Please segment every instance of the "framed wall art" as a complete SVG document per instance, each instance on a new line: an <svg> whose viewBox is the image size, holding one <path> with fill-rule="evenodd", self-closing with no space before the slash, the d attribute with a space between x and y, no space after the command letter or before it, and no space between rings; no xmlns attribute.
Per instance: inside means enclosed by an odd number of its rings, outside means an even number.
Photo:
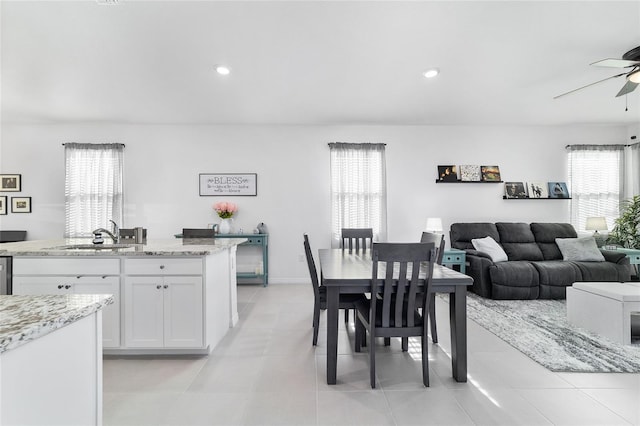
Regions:
<svg viewBox="0 0 640 426"><path fill-rule="evenodd" d="M0 215L6 215L8 210L7 209L7 196L0 196Z"/></svg>
<svg viewBox="0 0 640 426"><path fill-rule="evenodd" d="M257 196L257 173L244 174L236 173L222 173L218 174L212 173L201 173L199 176L199 196Z"/></svg>
<svg viewBox="0 0 640 426"><path fill-rule="evenodd" d="M21 174L4 174L0 176L0 192L21 192Z"/></svg>
<svg viewBox="0 0 640 426"><path fill-rule="evenodd" d="M12 213L31 213L31 197L11 197L11 203L12 201L11 210Z"/></svg>

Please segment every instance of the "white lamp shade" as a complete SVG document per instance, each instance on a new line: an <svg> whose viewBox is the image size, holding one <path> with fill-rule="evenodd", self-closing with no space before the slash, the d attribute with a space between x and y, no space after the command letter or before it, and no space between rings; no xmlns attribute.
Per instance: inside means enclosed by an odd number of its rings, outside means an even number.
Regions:
<svg viewBox="0 0 640 426"><path fill-rule="evenodd" d="M440 233L443 231L443 227L441 218L428 218L426 224L425 230L428 232Z"/></svg>
<svg viewBox="0 0 640 426"><path fill-rule="evenodd" d="M605 217L588 217L586 221L586 224L585 229L588 230L600 231L601 230L606 230L608 229Z"/></svg>

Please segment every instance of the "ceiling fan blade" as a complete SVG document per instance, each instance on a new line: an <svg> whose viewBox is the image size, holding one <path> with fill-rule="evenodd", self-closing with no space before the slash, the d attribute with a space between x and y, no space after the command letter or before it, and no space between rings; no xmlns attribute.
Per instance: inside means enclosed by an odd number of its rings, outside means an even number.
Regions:
<svg viewBox="0 0 640 426"><path fill-rule="evenodd" d="M635 90L639 83L636 83L629 80L627 80L627 81L620 91L618 93L615 97L621 97L619 96L625 95Z"/></svg>
<svg viewBox="0 0 640 426"><path fill-rule="evenodd" d="M622 76L628 74L626 73L621 73L616 75L612 76L606 78L586 85L572 90L556 96L552 99L557 99L575 92L586 88L600 83L608 80Z"/></svg>
<svg viewBox="0 0 640 426"><path fill-rule="evenodd" d="M594 63L589 64L595 66L607 67L622 68L635 66L640 64L640 61L634 60L617 59L609 58L611 59L606 59L594 62Z"/></svg>

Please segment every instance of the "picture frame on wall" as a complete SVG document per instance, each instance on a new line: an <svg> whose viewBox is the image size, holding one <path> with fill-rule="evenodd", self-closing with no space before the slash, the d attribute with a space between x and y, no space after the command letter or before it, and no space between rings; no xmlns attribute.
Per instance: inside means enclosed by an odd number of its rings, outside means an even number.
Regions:
<svg viewBox="0 0 640 426"><path fill-rule="evenodd" d="M548 187L546 183L540 182L528 182L528 188L529 198L533 198L540 199L549 198Z"/></svg>
<svg viewBox="0 0 640 426"><path fill-rule="evenodd" d="M199 176L199 196L257 196L257 173L201 173Z"/></svg>
<svg viewBox="0 0 640 426"><path fill-rule="evenodd" d="M461 181L466 182L481 182L481 169L480 165L460 165L459 167L460 173L460 177Z"/></svg>
<svg viewBox="0 0 640 426"><path fill-rule="evenodd" d="M481 168L481 175L482 181L489 182L501 182L501 176L499 166L495 165L492 166L488 165L482 165Z"/></svg>
<svg viewBox="0 0 640 426"><path fill-rule="evenodd" d="M11 197L11 213L32 213L31 201L31 197Z"/></svg>
<svg viewBox="0 0 640 426"><path fill-rule="evenodd" d="M445 182L454 182L458 180L457 171L455 165L438 165L438 180Z"/></svg>
<svg viewBox="0 0 640 426"><path fill-rule="evenodd" d="M565 182L548 182L548 186L549 198L571 198Z"/></svg>
<svg viewBox="0 0 640 426"><path fill-rule="evenodd" d="M506 198L528 198L526 187L524 182L505 182L505 194Z"/></svg>
<svg viewBox="0 0 640 426"><path fill-rule="evenodd" d="M0 215L7 215L7 196L0 196Z"/></svg>
<svg viewBox="0 0 640 426"><path fill-rule="evenodd" d="M21 174L2 174L0 177L0 192L21 192Z"/></svg>

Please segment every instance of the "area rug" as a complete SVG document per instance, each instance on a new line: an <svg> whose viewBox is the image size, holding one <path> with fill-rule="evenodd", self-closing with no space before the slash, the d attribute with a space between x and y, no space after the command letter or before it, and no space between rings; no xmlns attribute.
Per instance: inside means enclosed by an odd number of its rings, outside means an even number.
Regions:
<svg viewBox="0 0 640 426"><path fill-rule="evenodd" d="M564 300L492 300L469 294L467 300L467 317L477 323L551 371L558 372L619 372L636 373L640 372L640 341L634 339L631 345L621 345L598 335L569 324L566 318L566 305Z"/></svg>

